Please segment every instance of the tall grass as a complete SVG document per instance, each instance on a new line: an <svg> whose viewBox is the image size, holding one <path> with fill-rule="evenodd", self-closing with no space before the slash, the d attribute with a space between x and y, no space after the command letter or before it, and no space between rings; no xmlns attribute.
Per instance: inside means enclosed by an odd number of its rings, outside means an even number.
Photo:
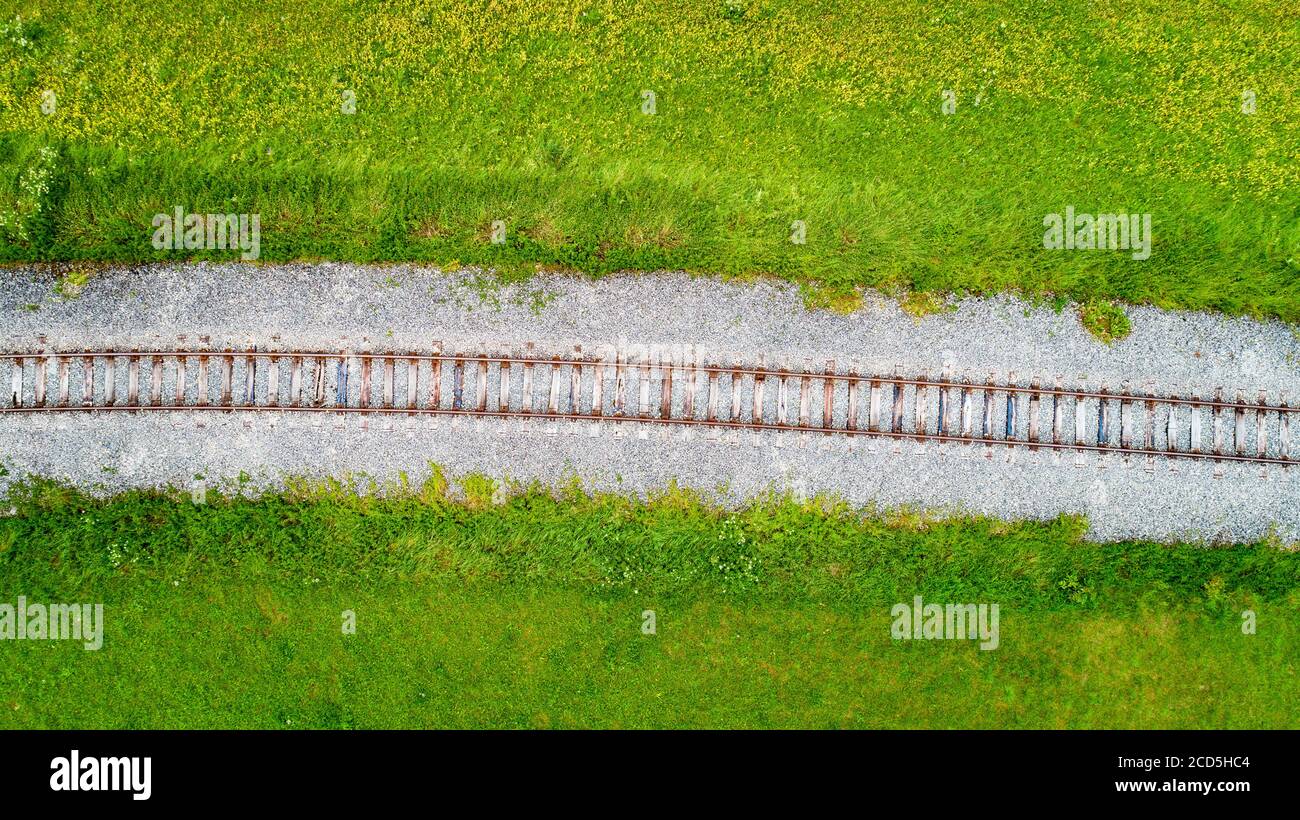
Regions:
<svg viewBox="0 0 1300 820"><path fill-rule="evenodd" d="M149 244L151 216L180 205L191 211L261 213L264 259L410 260L528 270L540 265L589 271L677 268L728 275L775 275L841 295L860 287L984 293L1006 290L1300 319L1300 126L1294 120L1297 14L1260 1L1223 5L1191 0L1114 12L1091 6L1045 8L1027 1L985 6L760 2L320 3L293 15L276 4L196 4L184 16L136 5L108 10L55 0L0 14L0 20L23 16L24 36L0 38L0 210L22 210L20 182L41 147L56 148L64 187L47 198L48 229L37 242L0 231L0 260L230 258L221 252L157 251ZM1138 262L1122 251L1045 251L1042 218L1069 205L1088 213L1153 213L1154 256ZM40 113L41 92L48 88L61 100L54 114ZM489 242L492 221L507 223L507 242ZM795 219L807 224L807 244L789 241ZM656 92L656 114L642 114L642 91ZM1243 91L1257 94L1255 114L1241 112ZM942 113L943 90L956 93L956 113ZM343 91L356 94L356 114L342 113Z"/></svg>

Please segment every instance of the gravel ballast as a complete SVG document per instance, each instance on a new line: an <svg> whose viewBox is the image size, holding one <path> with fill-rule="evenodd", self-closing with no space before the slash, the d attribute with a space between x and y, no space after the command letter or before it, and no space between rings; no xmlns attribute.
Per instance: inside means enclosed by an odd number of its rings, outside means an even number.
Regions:
<svg viewBox="0 0 1300 820"><path fill-rule="evenodd" d="M1101 385L1207 397L1221 386L1227 396L1300 399L1300 337L1286 324L1130 307L1133 334L1108 348L1082 330L1072 305L1060 312L1007 297L961 300L951 311L915 319L876 294L850 316L805 309L796 287L772 282L733 284L674 273L582 279L549 274L506 286L472 269L448 274L425 268L326 264L273 266L197 264L100 272L72 299L58 292L51 274L15 268L0 273L0 337L6 350L34 350L42 334L46 350L163 348L208 335L210 347L309 348L427 352L436 340L447 350L520 350L531 341L541 355L648 343L665 352L691 349L703 361L824 366L827 359L865 371L939 374L944 366L975 381L1014 372L1017 383L1062 376L1067 386L1095 389ZM99 492L164 485L227 484L244 474L250 487L276 486L288 475L423 479L433 461L453 476L474 472L551 484L578 475L589 488L644 494L675 480L735 505L768 488L834 493L856 505L907 506L1018 519L1085 513L1095 539L1243 541L1275 534L1288 541L1300 540L1300 469L1229 464L1202 462L1066 454L789 433L726 433L627 424L306 415L173 413L152 415L0 415L0 457L9 471L0 488L29 473L62 478Z"/></svg>

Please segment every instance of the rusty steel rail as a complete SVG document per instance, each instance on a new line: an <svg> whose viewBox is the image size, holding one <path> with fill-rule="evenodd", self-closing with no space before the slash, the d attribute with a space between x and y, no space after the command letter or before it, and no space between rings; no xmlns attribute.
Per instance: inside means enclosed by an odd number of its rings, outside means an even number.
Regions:
<svg viewBox="0 0 1300 820"><path fill-rule="evenodd" d="M1211 397L1156 394L1152 386L1135 393L1125 381L1118 390L1066 388L1058 374L1050 386L1041 379L954 378L946 367L938 378L837 369L834 361L801 369L719 363L655 360L645 356L583 354L580 345L567 357L526 355L446 352L435 342L431 352L406 353L335 350L206 349L46 351L0 353L0 369L7 364L11 383L0 413L259 411L391 415L436 415L597 422L605 421L873 437L896 440L1007 447L1142 456L1290 466L1300 461L1291 453L1290 420L1300 409L1257 392L1255 401L1225 399L1222 387ZM540 408L533 378L539 371L547 378ZM124 368L125 391L119 391L119 366ZM822 409L818 423L811 417L814 402Z"/></svg>

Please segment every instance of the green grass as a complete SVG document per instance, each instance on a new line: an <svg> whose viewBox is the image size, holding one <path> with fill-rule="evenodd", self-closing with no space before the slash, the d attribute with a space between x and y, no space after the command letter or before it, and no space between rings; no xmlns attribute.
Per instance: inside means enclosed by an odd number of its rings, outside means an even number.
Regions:
<svg viewBox="0 0 1300 820"><path fill-rule="evenodd" d="M731 514L674 489L646 502L565 489L518 488L504 504L491 504L492 481L466 480L458 502L437 477L421 488L393 488L385 499L329 485L247 500L216 497L194 506L186 493L133 493L98 502L46 481L20 486L10 500L19 514L0 519L0 601L103 601L106 624L104 647L91 653L70 642L0 641L0 726L27 727L613 727L1299 727L1294 691L1300 666L1300 558L1270 543L1219 548L1084 542L1079 519L1013 525L983 519L935 520L907 513L862 515L824 498L802 503L772 496ZM972 642L891 640L889 608L918 594L933 602L990 602L1001 607L1001 646L983 653ZM1240 612L1256 611L1258 634L1243 635ZM343 611L357 613L356 635L342 634ZM656 612L657 634L641 633L645 609Z"/></svg>
<svg viewBox="0 0 1300 820"><path fill-rule="evenodd" d="M1127 336L1131 331L1131 322L1122 307L1113 303L1097 300L1080 305L1079 314L1081 323L1087 330L1104 343L1110 344Z"/></svg>
<svg viewBox="0 0 1300 820"><path fill-rule="evenodd" d="M835 305L858 285L929 292L1024 292L1300 319L1300 104L1294 79L1300 63L1300 13L1267 0L1148 0L1118 10L1093 4L989 3L796 3L780 0L667 2L441 2L191 3L182 14L158 5L41 0L0 5L0 214L0 261L233 258L224 251L154 251L150 218L179 204L191 212L261 213L263 260L319 259L480 264L515 273L540 265L587 271L676 268L733 276L774 275L829 292ZM1045 251L1042 218L1069 205L1088 213L1153 213L1153 256L1138 262L1122 251ZM505 245L488 242L492 220L508 225ZM807 224L807 245L789 242L794 220ZM656 114L642 114L643 90L656 93ZM956 92L956 113L941 112L945 88ZM1240 111L1245 90L1256 93L1255 114ZM344 91L356 94L356 114L342 113ZM40 110L46 89L57 95L53 114Z"/></svg>

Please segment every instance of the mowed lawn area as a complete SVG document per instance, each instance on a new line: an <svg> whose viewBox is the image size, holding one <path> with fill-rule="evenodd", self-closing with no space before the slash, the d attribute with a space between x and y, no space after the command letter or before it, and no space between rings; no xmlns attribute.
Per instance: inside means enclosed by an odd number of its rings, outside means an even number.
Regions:
<svg viewBox="0 0 1300 820"><path fill-rule="evenodd" d="M647 502L564 490L519 489L504 503L492 504L492 482L475 478L455 500L438 481L375 499L324 486L239 502L215 496L196 506L187 493L131 494L97 502L48 482L18 487L11 500L18 514L0 518L0 601L103 603L103 647L89 652L78 641L0 640L0 727L1133 727L1300 727L1300 704L1294 696L1300 665L1300 557L1269 543L1222 548L1084 542L1079 519L1012 525L986 520L938 521L910 515L862 515L825 500L762 499L741 512L721 512L689 494L671 490ZM975 640L895 640L890 609L919 595L929 603L999 604L997 647L983 652Z"/></svg>
<svg viewBox="0 0 1300 820"><path fill-rule="evenodd" d="M674 268L726 275L772 275L797 281L841 306L857 286L928 292L1022 291L1037 296L1132 302L1300 319L1300 7L1270 0L1162 0L1123 4L1010 2L792 2L784 0L365 2L149 4L63 0L0 1L0 261L234 259L228 250L156 250L150 243L155 213L261 214L261 259L418 260L446 266L479 264L513 274L541 266L593 272ZM1043 218L1069 209L1086 214L1151 214L1152 256L1139 262L1126 250L1045 250ZM791 242L796 220L805 224L806 243Z"/></svg>

